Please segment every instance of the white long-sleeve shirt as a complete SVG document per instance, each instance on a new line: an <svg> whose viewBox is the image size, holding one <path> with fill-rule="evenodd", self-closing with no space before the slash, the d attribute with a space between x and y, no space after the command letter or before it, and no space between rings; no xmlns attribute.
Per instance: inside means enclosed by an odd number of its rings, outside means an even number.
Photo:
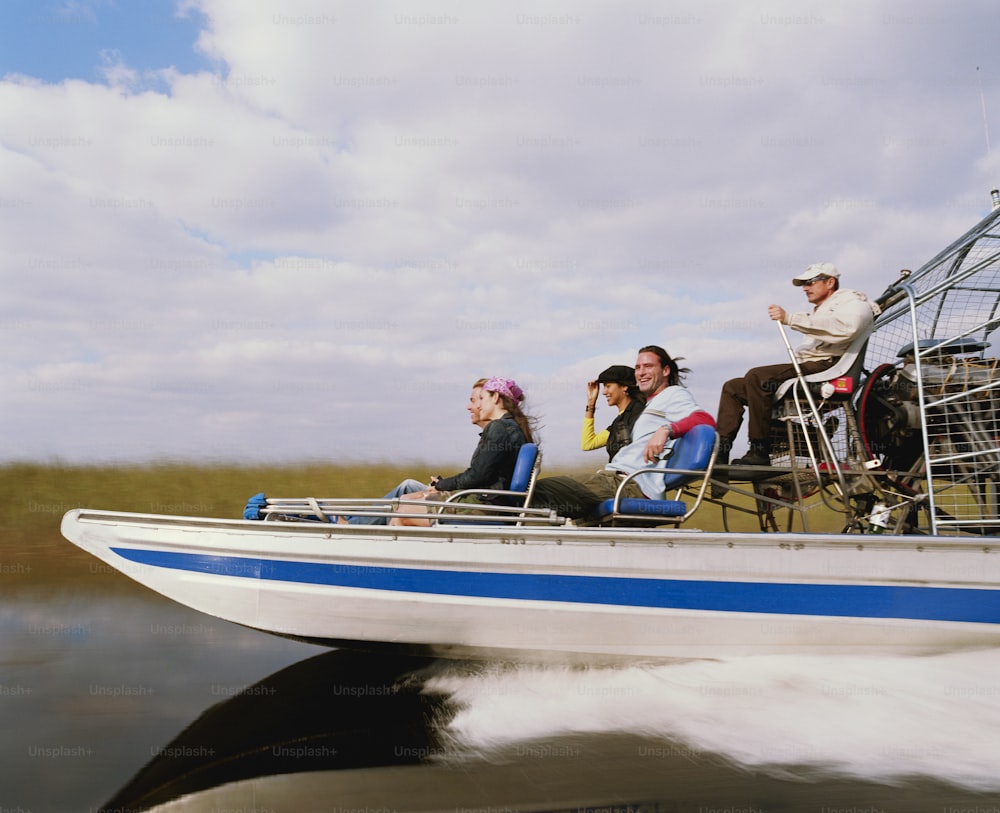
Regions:
<svg viewBox="0 0 1000 813"><path fill-rule="evenodd" d="M838 289L822 303L809 312L786 313L783 323L807 336L807 340L795 350L797 360L801 362L836 358L842 355L854 339L863 331L870 331L875 317L880 311L878 305L868 299L865 294L851 289Z"/></svg>

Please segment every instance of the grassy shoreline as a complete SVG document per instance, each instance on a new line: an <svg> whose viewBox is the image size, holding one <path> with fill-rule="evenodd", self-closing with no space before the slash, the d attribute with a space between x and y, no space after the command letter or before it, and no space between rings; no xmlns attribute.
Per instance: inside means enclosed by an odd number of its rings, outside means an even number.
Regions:
<svg viewBox="0 0 1000 813"><path fill-rule="evenodd" d="M378 496L416 472L437 470L437 466L357 465L347 466L321 463L265 465L166 463L139 465L72 465L36 463L14 463L0 466L0 490L8 503L0 521L0 588L21 589L75 582L82 573L100 578L87 580L90 585L123 578L106 568L95 571L93 558L62 538L58 528L64 512L79 507L159 514L240 518L248 497L262 491L273 497L317 496L322 497ZM719 508L705 504L688 526L714 532L724 528ZM731 514L731 531L758 531L756 519L749 514ZM840 520L829 511L830 521L823 530L837 532ZM546 475L573 473L565 470L547 470Z"/></svg>
<svg viewBox="0 0 1000 813"><path fill-rule="evenodd" d="M0 527L7 534L56 528L64 512L79 507L149 513L240 518L247 498L263 490L269 496L284 497L307 496L325 497L380 496L404 479L448 467L406 464L337 465L321 463L256 465L166 462L160 463L120 465L83 465L35 463L15 463L0 465L0 492L6 496L7 504Z"/></svg>
<svg viewBox="0 0 1000 813"><path fill-rule="evenodd" d="M321 497L381 496L405 478L455 468L416 464L339 465L314 462L302 464L254 464L157 462L147 464L87 465L52 463L12 463L0 465L0 493L5 496L6 508L0 516L0 590L38 589L69 585L108 588L132 583L64 539L58 530L65 511L80 507L154 514L241 518L248 498L261 491L272 497L316 496Z"/></svg>
<svg viewBox="0 0 1000 813"><path fill-rule="evenodd" d="M341 496L384 493L402 477L411 476L411 469L389 466L344 467L317 463L304 465L260 465L157 463L145 465L96 465L20 464L0 466L0 487L8 497L9 518L14 527L39 527L39 517L63 514L66 510L82 506L115 510L155 513L183 513L196 516L240 516L247 498L260 491L283 496L310 494L318 496Z"/></svg>
<svg viewBox="0 0 1000 813"><path fill-rule="evenodd" d="M66 583L109 586L128 580L102 567L94 568L95 559L64 539L58 530L64 512L78 507L146 513L241 518L247 499L262 490L270 496L317 496L321 497L378 496L415 471L414 466L400 467L388 465L342 466L321 463L268 465L161 463L123 465L77 465L53 463L13 463L0 466L0 492L6 497L6 509L0 518L0 586L14 589L43 587Z"/></svg>

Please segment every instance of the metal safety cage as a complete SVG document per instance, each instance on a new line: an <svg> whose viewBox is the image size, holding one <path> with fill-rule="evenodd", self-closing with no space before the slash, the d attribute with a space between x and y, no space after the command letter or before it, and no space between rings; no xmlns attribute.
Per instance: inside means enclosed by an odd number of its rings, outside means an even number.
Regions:
<svg viewBox="0 0 1000 813"><path fill-rule="evenodd" d="M880 297L884 304L867 347L865 368L869 373L855 403L861 439L868 454L881 463L879 506L883 520L892 532L944 535L1000 535L1000 350L993 335L1000 323L1000 212L999 208L923 266L896 283Z"/></svg>

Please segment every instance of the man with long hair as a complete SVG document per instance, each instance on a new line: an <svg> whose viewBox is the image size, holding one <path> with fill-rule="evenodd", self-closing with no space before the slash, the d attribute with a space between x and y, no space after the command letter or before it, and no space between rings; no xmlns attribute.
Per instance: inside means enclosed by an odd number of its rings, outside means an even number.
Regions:
<svg viewBox="0 0 1000 813"><path fill-rule="evenodd" d="M613 498L622 480L630 474L644 468L664 468L674 441L698 424L714 425L714 418L700 407L681 382L682 375L688 371L677 364L662 347L651 345L639 349L635 366L635 377L639 391L646 398L646 405L633 426L631 443L621 448L604 469L585 477L558 476L538 479L531 505L553 509L563 516L582 518L588 516L605 499ZM662 499L664 495L663 475L657 472L640 474L626 486L624 497Z"/></svg>

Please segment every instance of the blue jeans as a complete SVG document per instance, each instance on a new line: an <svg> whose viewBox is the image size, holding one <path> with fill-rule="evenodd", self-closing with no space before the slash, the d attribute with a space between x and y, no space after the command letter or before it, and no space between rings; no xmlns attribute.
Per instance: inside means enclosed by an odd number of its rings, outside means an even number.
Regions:
<svg viewBox="0 0 1000 813"><path fill-rule="evenodd" d="M414 493L426 490L430 487L414 479L406 479L382 498L388 500L393 499L397 499L405 494ZM365 516L361 517L348 517L348 524L384 525L388 524L388 518L383 516Z"/></svg>

